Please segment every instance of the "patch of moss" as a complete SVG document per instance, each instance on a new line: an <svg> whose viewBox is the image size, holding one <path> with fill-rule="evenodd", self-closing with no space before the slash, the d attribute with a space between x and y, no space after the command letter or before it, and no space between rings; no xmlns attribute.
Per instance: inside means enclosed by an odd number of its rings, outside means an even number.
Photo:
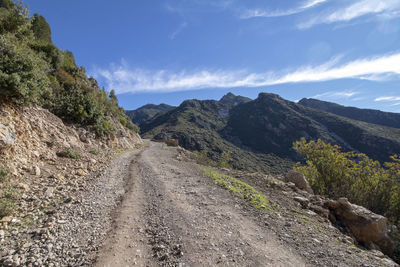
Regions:
<svg viewBox="0 0 400 267"><path fill-rule="evenodd" d="M77 152L70 148L67 148L62 151L58 152L57 151L57 156L62 157L74 159L80 159L82 156Z"/></svg>
<svg viewBox="0 0 400 267"><path fill-rule="evenodd" d="M242 198L247 201L253 206L257 208L261 209L266 212L268 212L270 208L270 204L267 198L257 190L251 186L246 183L235 178L218 172L213 170L203 168L202 170L205 175L213 179L214 179L215 183L227 189L236 195Z"/></svg>

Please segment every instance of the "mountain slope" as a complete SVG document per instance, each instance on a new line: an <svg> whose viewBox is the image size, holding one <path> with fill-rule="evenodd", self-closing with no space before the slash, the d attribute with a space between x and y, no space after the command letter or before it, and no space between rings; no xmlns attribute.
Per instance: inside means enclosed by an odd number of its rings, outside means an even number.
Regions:
<svg viewBox="0 0 400 267"><path fill-rule="evenodd" d="M302 137L312 140L320 138L327 142L340 145L347 150L353 150L365 153L371 157L382 162L389 160L389 156L400 152L400 130L394 128L386 127L354 120L339 116L333 114L310 108L283 99L276 95L263 93L255 100L233 108L231 112L226 133L226 136L233 137L240 141L240 144L249 147L254 150L265 153L275 153L281 156L288 156L295 159L295 154L292 148L292 143Z"/></svg>
<svg viewBox="0 0 400 267"><path fill-rule="evenodd" d="M164 114L160 114L151 120L142 124L141 128L144 138L167 139L177 139L180 145L188 149L200 151L205 150L213 160L219 161L223 152L231 152L232 160L231 164L236 168L254 171L273 172L278 172L286 170L291 167L293 163L286 159L283 159L271 154L261 153L255 153L241 149L223 137L222 132L226 125L229 115L229 111L231 107L214 100L207 100L203 101L195 100L188 100L183 102L180 106Z"/></svg>
<svg viewBox="0 0 400 267"><path fill-rule="evenodd" d="M251 101L251 99L246 97L241 96L237 96L232 93L229 92L229 93L223 96L219 101L221 103L230 106L235 106L239 104L245 103Z"/></svg>
<svg viewBox="0 0 400 267"><path fill-rule="evenodd" d="M350 119L307 107L285 100L274 94L261 93L257 99L236 105L232 107L216 101L187 100L178 107L164 114L159 115L142 125L142 131L147 138L164 139L177 139L180 145L191 150L207 150L209 156L216 160L220 159L222 152L232 151L233 163L234 167L253 171L273 169L282 170L290 166L289 161L296 161L300 159L296 152L292 148L292 144L303 136L308 140L322 139L327 142L340 145L346 150L352 150L365 153L371 157L382 162L389 160L389 156L398 153L400 149L400 130Z"/></svg>
<svg viewBox="0 0 400 267"><path fill-rule="evenodd" d="M400 128L400 114L396 113L387 112L383 112L378 110L368 109L362 109L354 107L348 107L344 106L334 103L323 101L315 99L310 99L304 98L299 101L301 105L321 110L352 119L375 124L396 128Z"/></svg>
<svg viewBox="0 0 400 267"><path fill-rule="evenodd" d="M165 104L164 105L163 103L158 105L150 104L145 105L135 110L127 110L126 113L128 117L132 120L132 122L139 125L144 122L152 118L159 113L162 113L167 112L171 110L176 107Z"/></svg>

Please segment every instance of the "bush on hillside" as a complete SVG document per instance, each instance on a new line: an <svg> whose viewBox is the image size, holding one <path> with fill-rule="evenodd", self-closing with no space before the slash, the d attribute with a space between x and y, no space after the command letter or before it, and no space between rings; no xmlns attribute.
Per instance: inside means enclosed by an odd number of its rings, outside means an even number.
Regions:
<svg viewBox="0 0 400 267"><path fill-rule="evenodd" d="M52 42L51 37L51 30L49 25L43 16L36 14L35 13L31 21L31 28L34 34L36 40L40 40L41 41L50 43Z"/></svg>
<svg viewBox="0 0 400 267"><path fill-rule="evenodd" d="M312 188L316 194L324 195L336 199L342 197L348 198L350 202L363 206L376 213L386 216L393 222L399 224L400 222L400 185L399 181L400 167L400 160L399 156L393 156L391 163L386 163L384 167L377 161L372 160L364 154L349 152L342 152L340 147L336 145L326 144L321 140L308 142L303 138L299 141L294 143L294 149L306 158L306 165L297 164L295 169L303 173L307 178Z"/></svg>
<svg viewBox="0 0 400 267"><path fill-rule="evenodd" d="M96 135L102 137L114 132L117 128L114 123L119 122L128 129L138 132L138 127L133 124L119 105L114 91L107 93L104 89L100 89L96 81L92 78L87 77L85 69L76 65L72 52L65 50L59 50L51 41L51 30L44 17L37 14L32 18L28 18L26 10L20 2L8 0L0 0L0 102L11 103L18 105L38 104L48 109L65 121L76 124L96 133Z"/></svg>

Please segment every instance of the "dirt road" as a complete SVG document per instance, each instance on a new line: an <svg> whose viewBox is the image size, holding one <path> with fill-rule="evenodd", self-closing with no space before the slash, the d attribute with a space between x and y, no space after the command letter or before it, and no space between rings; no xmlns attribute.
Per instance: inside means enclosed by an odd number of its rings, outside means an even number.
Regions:
<svg viewBox="0 0 400 267"><path fill-rule="evenodd" d="M305 262L293 249L282 244L272 231L258 222L250 212L238 204L241 200L236 199L231 193L215 185L211 179L204 177L200 169L195 164L176 160L176 149L166 148L159 143L149 142L148 147L132 154L132 163L128 166L130 175L126 179L128 189L118 211L115 215L115 226L98 254L97 266L218 266L306 266Z"/></svg>

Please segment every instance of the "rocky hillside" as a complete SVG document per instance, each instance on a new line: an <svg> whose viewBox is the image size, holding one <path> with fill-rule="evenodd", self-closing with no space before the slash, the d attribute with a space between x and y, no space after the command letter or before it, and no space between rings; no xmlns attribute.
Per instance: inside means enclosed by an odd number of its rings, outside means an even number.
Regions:
<svg viewBox="0 0 400 267"><path fill-rule="evenodd" d="M99 162L105 162L115 151L134 148L142 143L136 127L124 113L123 109L119 106L114 91L107 92L99 87L96 80L87 76L83 67L78 67L71 52L59 49L51 42L51 30L44 17L36 14L32 17L27 17L28 11L18 2L3 0L0 4L0 160L0 220L6 230L9 220L16 220L21 225L25 219L34 225L50 202L68 198L69 190L76 190L80 185L85 183L83 177L100 166Z"/></svg>
<svg viewBox="0 0 400 267"><path fill-rule="evenodd" d="M352 150L364 153L375 159L383 162L389 160L389 156L400 152L400 131L396 129L363 122L350 119L300 105L283 99L277 95L264 93L261 93L257 99L242 105L238 105L231 110L228 122L224 133L226 138L230 138L237 144L243 147L248 147L253 150L265 153L272 152L280 156L295 159L296 155L292 149L293 142L303 137L309 140L314 140L320 138L327 142L339 145L348 150Z"/></svg>
<svg viewBox="0 0 400 267"><path fill-rule="evenodd" d="M251 101L251 99L246 97L241 96L237 96L232 93L229 93L225 95L218 101L221 103L230 106L235 106L239 104L245 103Z"/></svg>
<svg viewBox="0 0 400 267"><path fill-rule="evenodd" d="M348 107L344 106L334 103L308 98L304 98L299 101L299 104L312 108L321 110L335 114L341 116L352 119L375 124L380 125L396 128L400 128L400 114L388 112L383 112L378 110L366 109L362 109L354 107Z"/></svg>
<svg viewBox="0 0 400 267"><path fill-rule="evenodd" d="M210 100L203 101L195 100L188 100L183 102L180 106L164 114L161 114L149 121L141 124L141 130L145 138L166 139L177 139L180 145L191 150L203 151L211 158L215 161L220 161L223 152L230 152L232 158L230 163L236 168L241 169L247 169L252 171L275 172L285 171L293 165L289 160L283 159L271 154L265 153L255 153L241 149L223 137L222 132L227 124L231 107L218 101Z"/></svg>
<svg viewBox="0 0 400 267"><path fill-rule="evenodd" d="M299 160L298 156L292 148L293 142L303 137L309 140L314 140L320 138L327 142L339 145L346 149L365 153L375 159L382 161L388 161L390 155L396 154L400 149L400 131L396 129L358 121L303 106L283 99L277 95L262 93L257 99L232 106L226 105L218 101L207 101L191 100L183 102L179 107L156 117L142 125L142 131L145 137L159 139L177 139L180 145L191 150L205 150L213 159L218 160L224 151L232 152L233 166L240 169L257 170L276 169L284 169L291 166L290 161Z"/></svg>
<svg viewBox="0 0 400 267"><path fill-rule="evenodd" d="M155 104L147 104L135 110L127 110L126 112L127 116L131 119L133 123L139 125L146 121L151 119L156 115L159 113L163 113L167 112L171 110L176 107L165 104L153 105Z"/></svg>

